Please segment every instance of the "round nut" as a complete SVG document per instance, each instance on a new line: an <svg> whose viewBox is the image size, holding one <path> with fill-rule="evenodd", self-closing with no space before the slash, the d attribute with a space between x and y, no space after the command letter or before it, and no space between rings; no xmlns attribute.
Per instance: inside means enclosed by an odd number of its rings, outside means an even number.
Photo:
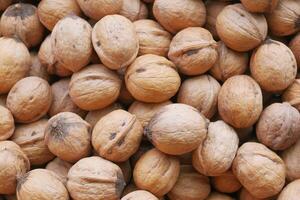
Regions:
<svg viewBox="0 0 300 200"><path fill-rule="evenodd" d="M56 158L50 162L46 165L45 169L49 170L55 173L59 176L60 179L65 185L67 181L67 177L69 169L72 167L72 164L69 163L58 158Z"/></svg>
<svg viewBox="0 0 300 200"><path fill-rule="evenodd" d="M13 135L15 128L14 119L12 113L5 107L1 105L0 106L0 141L5 140L9 138Z"/></svg>
<svg viewBox="0 0 300 200"><path fill-rule="evenodd" d="M121 198L123 199L120 200L158 200L158 198L154 196L154 195L147 191L143 190L138 190L133 192L132 192Z"/></svg>
<svg viewBox="0 0 300 200"><path fill-rule="evenodd" d="M13 0L0 0L0 11L3 11L13 3Z"/></svg>
<svg viewBox="0 0 300 200"><path fill-rule="evenodd" d="M32 63L30 68L29 75L30 76L36 76L41 78L49 82L50 78L50 76L47 71L47 68L43 65L42 64L39 59L37 54L36 53L32 53L30 54L31 58L31 63Z"/></svg>
<svg viewBox="0 0 300 200"><path fill-rule="evenodd" d="M283 152L281 155L286 167L286 177L288 181L293 181L297 179L300 179L300 159L299 155L300 151L300 140L298 140L294 145L287 149L283 151Z"/></svg>
<svg viewBox="0 0 300 200"><path fill-rule="evenodd" d="M297 199L300 195L300 190L299 192L300 184L300 180L296 180L290 183L286 186L285 187L280 194L277 200L297 200Z"/></svg>
<svg viewBox="0 0 300 200"><path fill-rule="evenodd" d="M145 4L140 0L123 0L123 4L120 12L118 13L121 15L125 17L126 17L132 21L135 21L141 19L146 19L148 16L148 10Z"/></svg>
<svg viewBox="0 0 300 200"><path fill-rule="evenodd" d="M275 8L276 8L279 1L280 0L241 0L241 2L246 9L250 12L261 13L272 13Z"/></svg>
<svg viewBox="0 0 300 200"><path fill-rule="evenodd" d="M291 41L289 44L289 47L293 53L297 62L297 65L299 69L300 67L300 34L297 34Z"/></svg>
<svg viewBox="0 0 300 200"><path fill-rule="evenodd" d="M234 200L233 198L227 195L221 193L213 192L212 192L206 200Z"/></svg>
<svg viewBox="0 0 300 200"><path fill-rule="evenodd" d="M212 177L212 184L216 190L217 190L224 193L233 193L238 191L241 187L241 185L238 179L236 178L231 170L229 170L220 175L221 176Z"/></svg>

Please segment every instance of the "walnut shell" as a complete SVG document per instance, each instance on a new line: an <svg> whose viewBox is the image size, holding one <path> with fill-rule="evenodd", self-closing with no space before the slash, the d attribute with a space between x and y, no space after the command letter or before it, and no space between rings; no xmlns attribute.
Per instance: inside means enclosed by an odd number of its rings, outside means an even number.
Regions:
<svg viewBox="0 0 300 200"><path fill-rule="evenodd" d="M13 3L13 0L0 0L0 11L3 11Z"/></svg>
<svg viewBox="0 0 300 200"><path fill-rule="evenodd" d="M259 86L250 76L244 75L238 75L230 78L225 81L220 90L218 98L218 107L219 113L223 120L236 128L246 128L252 126L258 119L262 111L263 107L262 94L261 90Z"/></svg>
<svg viewBox="0 0 300 200"><path fill-rule="evenodd" d="M125 17L126 17L132 21L135 21L141 19L146 19L148 16L148 10L145 4L140 0L123 0L123 4L120 12L118 13L121 15Z"/></svg>
<svg viewBox="0 0 300 200"><path fill-rule="evenodd" d="M267 22L263 14L259 14L251 13L246 10L241 4L234 4L225 7L217 17L216 26L217 32L222 41L229 47L237 51L243 52L248 51L253 49L263 42L266 38L268 29Z"/></svg>
<svg viewBox="0 0 300 200"><path fill-rule="evenodd" d="M116 163L120 168L122 171L122 173L124 177L125 182L128 183L130 182L132 174L132 170L131 165L129 160L126 160L128 161Z"/></svg>
<svg viewBox="0 0 300 200"><path fill-rule="evenodd" d="M133 24L130 20L120 15L108 15L103 18L95 24L92 33L92 40L94 48L99 57L103 64L110 68L115 70L120 69L127 66L134 61L138 53L139 47L139 42L138 37Z"/></svg>
<svg viewBox="0 0 300 200"><path fill-rule="evenodd" d="M155 0L153 6L153 13L158 22L167 30L172 33L175 33L185 28L190 27L195 27L204 26L206 19L206 11L205 6L202 0L197 1L193 0L187 0L183 1L179 0Z"/></svg>
<svg viewBox="0 0 300 200"><path fill-rule="evenodd" d="M68 112L62 112L50 118L45 129L45 141L50 151L55 155L61 159L68 162L73 163L89 155L91 151L91 143L90 125L86 122L79 116L74 113Z"/></svg>
<svg viewBox="0 0 300 200"><path fill-rule="evenodd" d="M280 0L278 3L277 7L273 10L273 12L268 15L267 16L268 25L271 32L273 34L277 36L284 36L291 35L299 31L300 29L299 23L300 11L300 5L298 0Z"/></svg>
<svg viewBox="0 0 300 200"><path fill-rule="evenodd" d="M280 194L277 200L297 200L299 198L300 194L300 189L299 191L300 185L300 180L296 180L290 183L286 186L285 187Z"/></svg>
<svg viewBox="0 0 300 200"><path fill-rule="evenodd" d="M31 63L32 63L30 68L29 75L30 76L36 76L41 78L47 81L48 83L50 80L50 76L47 71L47 68L43 65L42 64L39 59L37 53L33 52L35 53L30 53L31 59Z"/></svg>
<svg viewBox="0 0 300 200"><path fill-rule="evenodd" d="M158 198L154 196L154 195L147 191L143 190L138 190L133 192L132 192L121 198L123 199L120 200L158 200Z"/></svg>
<svg viewBox="0 0 300 200"><path fill-rule="evenodd" d="M299 155L300 151L300 140L298 140L294 145L287 149L283 151L281 156L285 164L286 168L286 177L288 181L293 181L297 179L300 179L300 159Z"/></svg>
<svg viewBox="0 0 300 200"><path fill-rule="evenodd" d="M218 176L214 177L212 177L212 184L216 190L217 190L224 193L233 193L238 191L241 187L241 185L238 179L236 178L231 170L229 170Z"/></svg>
<svg viewBox="0 0 300 200"><path fill-rule="evenodd" d="M64 65L64 67L73 72L77 72L78 71L87 65L90 61L93 50L93 48L91 40L91 36L92 28L88 22L81 18L75 15L71 15L64 18L57 23L53 29L51 36L51 40L52 50L56 60Z"/></svg>
<svg viewBox="0 0 300 200"><path fill-rule="evenodd" d="M175 66L172 62L161 56L151 54L147 54L139 57L130 65L126 72L125 77L125 82L127 88L134 98L140 101L150 103L157 103L162 102L168 100L176 94L180 86L180 77L177 71Z"/></svg>
<svg viewBox="0 0 300 200"><path fill-rule="evenodd" d="M11 141L0 141L0 179L2 180L0 183L0 193L3 194L15 194L16 190L17 183L17 179L21 177L23 175L30 169L30 163L26 155L25 154L18 145Z"/></svg>
<svg viewBox="0 0 300 200"><path fill-rule="evenodd" d="M73 74L71 81L69 85L69 94L73 102L80 108L86 110L95 110L104 108L109 105L113 103L118 97L120 92L121 85L121 81L116 73L110 70L103 65L99 64L95 65L91 65L85 68L78 72Z"/></svg>
<svg viewBox="0 0 300 200"><path fill-rule="evenodd" d="M182 165L180 168L180 173L176 183L172 189L167 195L168 196L170 200L178 200L182 199L187 200L203 200L207 198L210 193L211 189L209 181L209 178L196 172L191 165Z"/></svg>
<svg viewBox="0 0 300 200"><path fill-rule="evenodd" d="M94 148L100 156L106 159L117 162L123 162L129 159L131 155L137 151L141 141L143 133L142 127L136 116L131 114L126 111L119 109L121 110L115 110L101 118L94 127L92 135L92 143Z"/></svg>
<svg viewBox="0 0 300 200"><path fill-rule="evenodd" d="M300 137L300 116L299 111L287 103L274 103L264 109L256 126L256 134L259 141L263 144L274 150L283 150L289 147L295 143Z"/></svg>
<svg viewBox="0 0 300 200"><path fill-rule="evenodd" d="M38 5L38 15L41 22L48 30L52 31L52 30L57 22L68 15L72 14L80 16L81 15L81 11L76 1L77 0L42 0Z"/></svg>
<svg viewBox="0 0 300 200"><path fill-rule="evenodd" d="M238 75L244 74L248 67L249 58L248 53L237 52L227 47L224 42L220 41L219 40L217 49L218 51L218 57L214 65L213 66L210 70L210 74L215 78L220 81L224 82L229 78L233 76Z"/></svg>
<svg viewBox="0 0 300 200"><path fill-rule="evenodd" d="M138 188L150 191L153 194L158 197L160 197L168 193L172 189L176 182L180 172L180 165L178 159L174 157L165 154L161 152L156 149L152 149L147 152L140 158L136 164L134 169L133 174L134 181Z"/></svg>
<svg viewBox="0 0 300 200"><path fill-rule="evenodd" d="M241 0L241 2L246 9L250 12L261 13L271 13L276 8L279 1L280 0Z"/></svg>
<svg viewBox="0 0 300 200"><path fill-rule="evenodd" d="M188 79L186 79L182 84L178 94L177 101L178 103L182 103L187 104L194 107L200 111L205 117L209 119L213 117L217 110L217 101L219 92L221 87L220 85L214 78L209 75L203 75L195 77Z"/></svg>
<svg viewBox="0 0 300 200"><path fill-rule="evenodd" d="M202 74L209 70L213 66L217 59L218 54L217 49L217 43L213 38L210 32L203 28L199 27L190 27L185 29L184 29L176 34L173 38L170 45L170 49L168 55L169 59L177 66L180 72L186 75L197 75Z"/></svg>
<svg viewBox="0 0 300 200"><path fill-rule="evenodd" d="M134 22L135 29L139 40L139 50L138 55L151 54L153 54L163 56L167 56L172 37L170 33L165 30L160 24L153 20L147 19L141 19L143 20L138 20Z"/></svg>
<svg viewBox="0 0 300 200"><path fill-rule="evenodd" d="M55 158L55 159L48 163L45 168L46 169L56 173L60 178L63 183L66 184L67 180L67 177L69 169L72 167L72 164L69 163L58 158Z"/></svg>
<svg viewBox="0 0 300 200"><path fill-rule="evenodd" d="M37 9L34 5L22 3L18 3L12 5L8 7L2 15L0 23L1 29L1 35L8 37L17 37L29 48L38 45L42 41L44 33L44 27L40 22L37 13Z"/></svg>
<svg viewBox="0 0 300 200"><path fill-rule="evenodd" d="M241 183L254 197L259 198L267 198L275 195L280 192L284 185L285 181L285 167L284 163L281 159L277 154L270 150L262 144L253 142L247 142L240 147L234 160L232 168L234 175L238 178Z"/></svg>
<svg viewBox="0 0 300 200"><path fill-rule="evenodd" d="M297 65L299 69L300 67L300 34L298 34L294 37L293 38L289 44L289 47L293 53L297 62Z"/></svg>
<svg viewBox="0 0 300 200"><path fill-rule="evenodd" d="M67 190L63 183L59 180L58 176L53 172L45 169L36 169L27 173L22 177L18 180L17 191L17 199L22 200L29 200L33 199L46 200L50 200L54 198L56 199L63 200L69 200L69 195Z"/></svg>
<svg viewBox="0 0 300 200"><path fill-rule="evenodd" d="M263 90L270 92L276 92L281 91L285 89L292 84L296 77L297 71L297 64L294 56L291 50L284 44L280 42L274 40L268 39L258 48L254 52L251 57L250 66L251 74L255 80L256 80Z"/></svg>
<svg viewBox="0 0 300 200"><path fill-rule="evenodd" d="M212 192L206 200L234 200L233 198L227 195L220 193L216 192Z"/></svg>
<svg viewBox="0 0 300 200"><path fill-rule="evenodd" d="M69 171L68 176L67 187L70 194L73 199L88 200L94 199L101 200L115 200L119 199L125 186L125 182L122 173L121 169L115 164L109 161L103 159L99 157L94 156L94 157L83 158L71 167Z"/></svg>
<svg viewBox="0 0 300 200"><path fill-rule="evenodd" d="M202 174L209 176L216 176L220 175L230 169L238 148L239 140L235 130L224 122L220 120L218 121L209 123L208 128L207 136L197 149L193 154L193 164L194 168Z"/></svg>
<svg viewBox="0 0 300 200"><path fill-rule="evenodd" d="M123 2L125 0L103 0L91 1L81 0L77 0L77 2L84 13L87 16L93 19L98 21L99 20L103 17L107 16L108 15L116 14L120 12L122 8Z"/></svg>
<svg viewBox="0 0 300 200"><path fill-rule="evenodd" d="M51 105L52 99L52 94L51 89L49 85L45 80L38 77L31 76L26 78L22 79L15 84L10 91L7 97L7 108L9 108L13 115L16 122L24 123L28 123L36 121L45 115L48 111Z"/></svg>
<svg viewBox="0 0 300 200"><path fill-rule="evenodd" d="M12 113L5 107L1 105L0 106L0 141L5 140L9 138L13 135L15 128L14 119Z"/></svg>
<svg viewBox="0 0 300 200"><path fill-rule="evenodd" d="M242 188L239 195L239 199L242 200L275 200L275 199L271 197L269 198L257 198L253 196L244 188Z"/></svg>
<svg viewBox="0 0 300 200"><path fill-rule="evenodd" d="M27 76L29 72L31 63L30 53L26 47L23 43L16 39L12 38L1 37L0 40L0 94L4 94L8 93L15 83L19 81L21 79Z"/></svg>

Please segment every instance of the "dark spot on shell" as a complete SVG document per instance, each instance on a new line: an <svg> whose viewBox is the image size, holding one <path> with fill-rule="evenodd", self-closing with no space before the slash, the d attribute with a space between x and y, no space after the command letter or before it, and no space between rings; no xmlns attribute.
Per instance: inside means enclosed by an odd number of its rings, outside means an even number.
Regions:
<svg viewBox="0 0 300 200"><path fill-rule="evenodd" d="M66 120L65 118L61 117L52 122L52 124L50 126L50 135L56 139L63 139L69 132L69 130L70 124L68 124L65 122Z"/></svg>
<svg viewBox="0 0 300 200"><path fill-rule="evenodd" d="M57 41L56 37L54 40L56 46Z"/></svg>
<svg viewBox="0 0 300 200"><path fill-rule="evenodd" d="M149 128L148 126L146 127L145 127L144 131L144 135L147 137L150 142L152 142L152 132Z"/></svg>
<svg viewBox="0 0 300 200"><path fill-rule="evenodd" d="M76 47L73 43L72 47L75 49L76 49Z"/></svg>
<svg viewBox="0 0 300 200"><path fill-rule="evenodd" d="M101 45L100 41L97 41L96 44L99 48Z"/></svg>
<svg viewBox="0 0 300 200"><path fill-rule="evenodd" d="M87 25L85 23L83 26L84 29L87 29Z"/></svg>
<svg viewBox="0 0 300 200"><path fill-rule="evenodd" d="M241 17L245 17L246 16L242 13L239 13Z"/></svg>
<svg viewBox="0 0 300 200"><path fill-rule="evenodd" d="M297 28L295 29L300 28L300 18L299 16L295 23L295 28Z"/></svg>
<svg viewBox="0 0 300 200"><path fill-rule="evenodd" d="M124 121L121 126L125 126L126 123Z"/></svg>
<svg viewBox="0 0 300 200"><path fill-rule="evenodd" d="M22 20L35 14L35 7L29 4L17 3L19 4L15 4L15 5L8 8L5 13L5 16L12 17L21 17Z"/></svg>
<svg viewBox="0 0 300 200"><path fill-rule="evenodd" d="M109 139L112 140L116 137L117 133L111 133Z"/></svg>
<svg viewBox="0 0 300 200"><path fill-rule="evenodd" d="M123 174L119 172L117 174L117 179L115 184L116 192L117 196L120 197L121 197L122 194L125 186L126 186L126 184L124 180Z"/></svg>
<svg viewBox="0 0 300 200"><path fill-rule="evenodd" d="M146 69L142 68L140 68L136 70L136 73L141 73L146 71Z"/></svg>
<svg viewBox="0 0 300 200"><path fill-rule="evenodd" d="M31 134L31 136L34 136L38 133L34 131L33 131Z"/></svg>
<svg viewBox="0 0 300 200"><path fill-rule="evenodd" d="M198 53L199 51L199 49L193 49L195 50L190 50L185 53L187 56L190 56Z"/></svg>
<svg viewBox="0 0 300 200"><path fill-rule="evenodd" d="M117 142L117 145L120 146L124 143L125 139L123 138L121 139Z"/></svg>

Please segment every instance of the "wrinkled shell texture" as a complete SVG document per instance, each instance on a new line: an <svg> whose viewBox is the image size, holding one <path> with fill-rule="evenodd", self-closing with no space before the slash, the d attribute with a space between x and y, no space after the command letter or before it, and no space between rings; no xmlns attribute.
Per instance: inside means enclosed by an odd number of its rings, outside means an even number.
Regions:
<svg viewBox="0 0 300 200"><path fill-rule="evenodd" d="M50 76L47 71L47 68L43 65L42 64L39 59L37 54L35 53L31 53L31 63L32 63L30 68L29 75L30 76L36 76L41 78L49 82L50 80Z"/></svg>
<svg viewBox="0 0 300 200"><path fill-rule="evenodd" d="M178 90L180 86L181 80L175 66L172 62L161 56L148 54L139 57L134 61L126 71L125 78L126 87L133 96L136 99L143 102L152 103L157 103L162 102L168 100L175 95Z"/></svg>
<svg viewBox="0 0 300 200"><path fill-rule="evenodd" d="M24 44L18 40L17 39L1 37L0 40L0 94L4 94L8 93L15 83L21 79L25 77L26 77L29 72L31 61L30 55L28 50Z"/></svg>
<svg viewBox="0 0 300 200"><path fill-rule="evenodd" d="M287 46L280 42L269 39L255 51L252 55L250 63L250 68L252 77L256 80L261 87L263 89L270 92L276 92L281 91L287 88L291 84L292 84L296 77L297 71L297 64L294 56L291 50Z"/></svg>
<svg viewBox="0 0 300 200"><path fill-rule="evenodd" d="M148 10L145 4L140 0L123 0L123 3L122 8L119 14L125 17L126 17L132 21L135 21L141 19L146 19L148 16Z"/></svg>
<svg viewBox="0 0 300 200"><path fill-rule="evenodd" d="M221 193L213 192L212 192L206 200L234 200L232 197Z"/></svg>
<svg viewBox="0 0 300 200"><path fill-rule="evenodd" d="M49 150L45 143L44 138L44 131L47 124L48 119L41 119L41 120L28 124L23 125L19 125L17 126L13 136L12 136L11 140L20 146L23 152L26 154L32 165L39 165L47 163L55 157Z"/></svg>
<svg viewBox="0 0 300 200"><path fill-rule="evenodd" d="M178 159L174 157L164 154L156 149L151 149L144 154L137 162L134 169L133 174L134 181L138 188L143 189L149 191L156 196L160 197L168 193L172 189L176 182L178 178L180 171L180 164Z"/></svg>
<svg viewBox="0 0 300 200"><path fill-rule="evenodd" d="M252 126L258 119L261 113L263 108L262 101L262 94L261 90L259 86L250 76L244 75L239 75L230 78L223 84L219 93L218 100L218 108L220 116L223 120L231 125L236 128L246 128Z"/></svg>
<svg viewBox="0 0 300 200"><path fill-rule="evenodd" d="M5 107L0 105L0 141L5 140L9 138L13 135L15 128L14 119L12 113Z"/></svg>
<svg viewBox="0 0 300 200"><path fill-rule="evenodd" d="M216 190L221 191L219 192L230 193L237 192L241 187L241 185L238 179L236 178L231 170L229 170L219 176L213 177L212 180L212 184Z"/></svg>
<svg viewBox="0 0 300 200"><path fill-rule="evenodd" d="M177 102L179 103L183 103L194 107L202 113L205 117L209 119L213 117L217 110L217 105L218 95L221 87L220 85L212 76L208 75L203 75L196 77L185 80L182 84L178 94Z"/></svg>
<svg viewBox="0 0 300 200"><path fill-rule="evenodd" d="M300 193L300 189L299 191L300 184L300 180L296 180L292 182L287 185L280 194L277 200L297 200L298 197L299 199Z"/></svg>
<svg viewBox="0 0 300 200"><path fill-rule="evenodd" d="M300 151L300 140L298 140L294 145L287 149L283 151L282 155L281 156L285 164L286 168L286 177L288 181L292 181L298 179L300 179L300 159L299 155Z"/></svg>
<svg viewBox="0 0 300 200"><path fill-rule="evenodd" d="M94 48L97 54L104 65L111 69L120 69L127 66L134 61L138 53L139 47L139 40L133 24L130 20L120 15L108 15L103 18L95 24L92 33L92 40Z"/></svg>
<svg viewBox="0 0 300 200"><path fill-rule="evenodd" d="M52 100L52 94L51 89L49 85L45 80L38 77L31 76L23 79L17 82L12 88L9 93L7 97L7 103L6 101L7 106L13 114L15 121L23 123L29 123L37 120L44 116L50 108Z"/></svg>
<svg viewBox="0 0 300 200"><path fill-rule="evenodd" d="M250 12L261 13L269 13L273 12L273 11L276 7L279 1L280 0L241 0L241 2L246 9Z"/></svg>
<svg viewBox="0 0 300 200"><path fill-rule="evenodd" d="M72 164L69 163L58 158L56 158L50 162L46 165L45 169L52 171L52 172L56 173L64 184L67 182L67 177L69 169L72 167Z"/></svg>
<svg viewBox="0 0 300 200"><path fill-rule="evenodd" d="M84 121L84 120L74 113L68 112L62 112L50 118L45 129L45 141L50 151L55 155L61 159L65 161L73 163L89 155L91 150L91 146L90 144L91 140L90 127L88 123Z"/></svg>
<svg viewBox="0 0 300 200"><path fill-rule="evenodd" d="M123 199L120 200L158 200L158 198L154 196L154 195L147 191L143 190L138 190L133 192L132 192L121 198Z"/></svg>
<svg viewBox="0 0 300 200"><path fill-rule="evenodd" d="M170 49L168 55L169 59L175 63L181 73L188 75L197 75L202 74L209 70L213 66L217 59L218 54L217 49L217 43L213 38L210 32L203 28L199 27L190 27L181 31L174 36L172 40L170 45Z"/></svg>
<svg viewBox="0 0 300 200"><path fill-rule="evenodd" d="M204 26L206 19L206 9L204 3L200 0L187 0L183 1L179 0L155 0L153 7L153 13L158 22L167 30L172 33L175 33L185 28L190 27L195 27Z"/></svg>
<svg viewBox="0 0 300 200"><path fill-rule="evenodd" d="M261 42L265 40L267 33L268 28L266 19L265 19L264 15L251 13L245 10L245 8L240 4L227 5L217 17L216 28L219 36L226 45L234 50L243 52L244 51L248 51L258 46Z"/></svg>
<svg viewBox="0 0 300 200"><path fill-rule="evenodd" d="M17 182L17 178L24 175L29 169L30 171L30 163L27 157L18 145L11 141L1 141L0 144L0 179L6 181L1 181L0 184L0 193L3 194L14 194L16 191Z"/></svg>
<svg viewBox="0 0 300 200"><path fill-rule="evenodd" d="M125 182L122 173L121 169L115 164L109 161L105 160L100 157L88 157L81 160L74 164L69 171L68 176L67 187L71 197L75 200L90 200L94 199L101 200L115 200L119 199L123 190L125 186Z"/></svg>
<svg viewBox="0 0 300 200"><path fill-rule="evenodd" d="M247 142L240 147L234 160L232 169L234 174L238 178L241 183L253 196L257 198L265 198L273 196L280 192L284 185L285 181L285 167L284 163L278 155L273 152L263 145L258 143L252 142Z"/></svg>
<svg viewBox="0 0 300 200"><path fill-rule="evenodd" d="M82 109L87 110L95 110L104 108L114 102L118 98L120 91L121 85L121 81L118 76L115 72L110 70L103 65L91 65L74 74L71 79L69 86L69 94L72 100L76 105Z"/></svg>
<svg viewBox="0 0 300 200"><path fill-rule="evenodd" d="M129 159L129 157L137 151L141 141L143 134L143 129L141 125L136 116L129 113L123 110L115 110L101 118L95 126L93 130L92 137L92 143L94 148L100 156L109 160L117 162L123 162Z"/></svg>
<svg viewBox="0 0 300 200"><path fill-rule="evenodd" d="M297 65L299 69L300 67L300 34L297 34L291 41L289 44L289 47L293 53L297 62Z"/></svg>
<svg viewBox="0 0 300 200"><path fill-rule="evenodd" d="M157 112L151 120L145 130L145 133L150 141L151 141L156 148L165 153L173 155L181 155L192 151L196 149L204 140L207 134L207 119L196 109L190 106L183 104L172 104L164 107Z"/></svg>

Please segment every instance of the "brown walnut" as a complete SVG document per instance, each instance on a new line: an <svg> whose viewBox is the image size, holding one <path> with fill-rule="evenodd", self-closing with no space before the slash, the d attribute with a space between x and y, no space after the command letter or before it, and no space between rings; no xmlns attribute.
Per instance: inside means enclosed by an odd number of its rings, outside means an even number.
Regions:
<svg viewBox="0 0 300 200"><path fill-rule="evenodd" d="M13 2L13 0L0 0L0 11L3 11L10 6Z"/></svg>
<svg viewBox="0 0 300 200"><path fill-rule="evenodd" d="M299 155L300 151L300 141L299 139L296 143L289 148L283 151L281 155L286 167L286 177L288 181L293 181L297 179L300 179L300 159Z"/></svg>
<svg viewBox="0 0 300 200"><path fill-rule="evenodd" d="M236 192L241 188L241 184L237 178L234 175L232 171L233 170L229 170L225 172L218 176L212 177L212 184L216 190L225 193L232 193Z"/></svg>
<svg viewBox="0 0 300 200"><path fill-rule="evenodd" d="M234 200L232 197L225 194L220 193L216 192L212 192L206 200Z"/></svg>
<svg viewBox="0 0 300 200"><path fill-rule="evenodd" d="M241 0L241 2L246 9L250 12L261 13L272 13L274 9L276 9L277 6L279 2L279 0Z"/></svg>
<svg viewBox="0 0 300 200"><path fill-rule="evenodd" d="M0 141L5 140L11 137L13 134L15 130L14 118L13 117L12 113L5 107L1 105L0 106Z"/></svg>
<svg viewBox="0 0 300 200"><path fill-rule="evenodd" d="M146 19L148 16L148 10L145 4L140 0L123 0L123 4L120 12L118 13L121 15L125 17L126 17L132 21L135 21L141 19Z"/></svg>
<svg viewBox="0 0 300 200"><path fill-rule="evenodd" d="M290 41L289 46L289 47L293 53L297 62L297 65L299 69L300 67L300 34L298 34Z"/></svg>
<svg viewBox="0 0 300 200"><path fill-rule="evenodd" d="M300 189L299 191L300 185L300 180L296 180L290 183L286 186L285 187L280 194L277 200L297 200L299 198L300 194Z"/></svg>

